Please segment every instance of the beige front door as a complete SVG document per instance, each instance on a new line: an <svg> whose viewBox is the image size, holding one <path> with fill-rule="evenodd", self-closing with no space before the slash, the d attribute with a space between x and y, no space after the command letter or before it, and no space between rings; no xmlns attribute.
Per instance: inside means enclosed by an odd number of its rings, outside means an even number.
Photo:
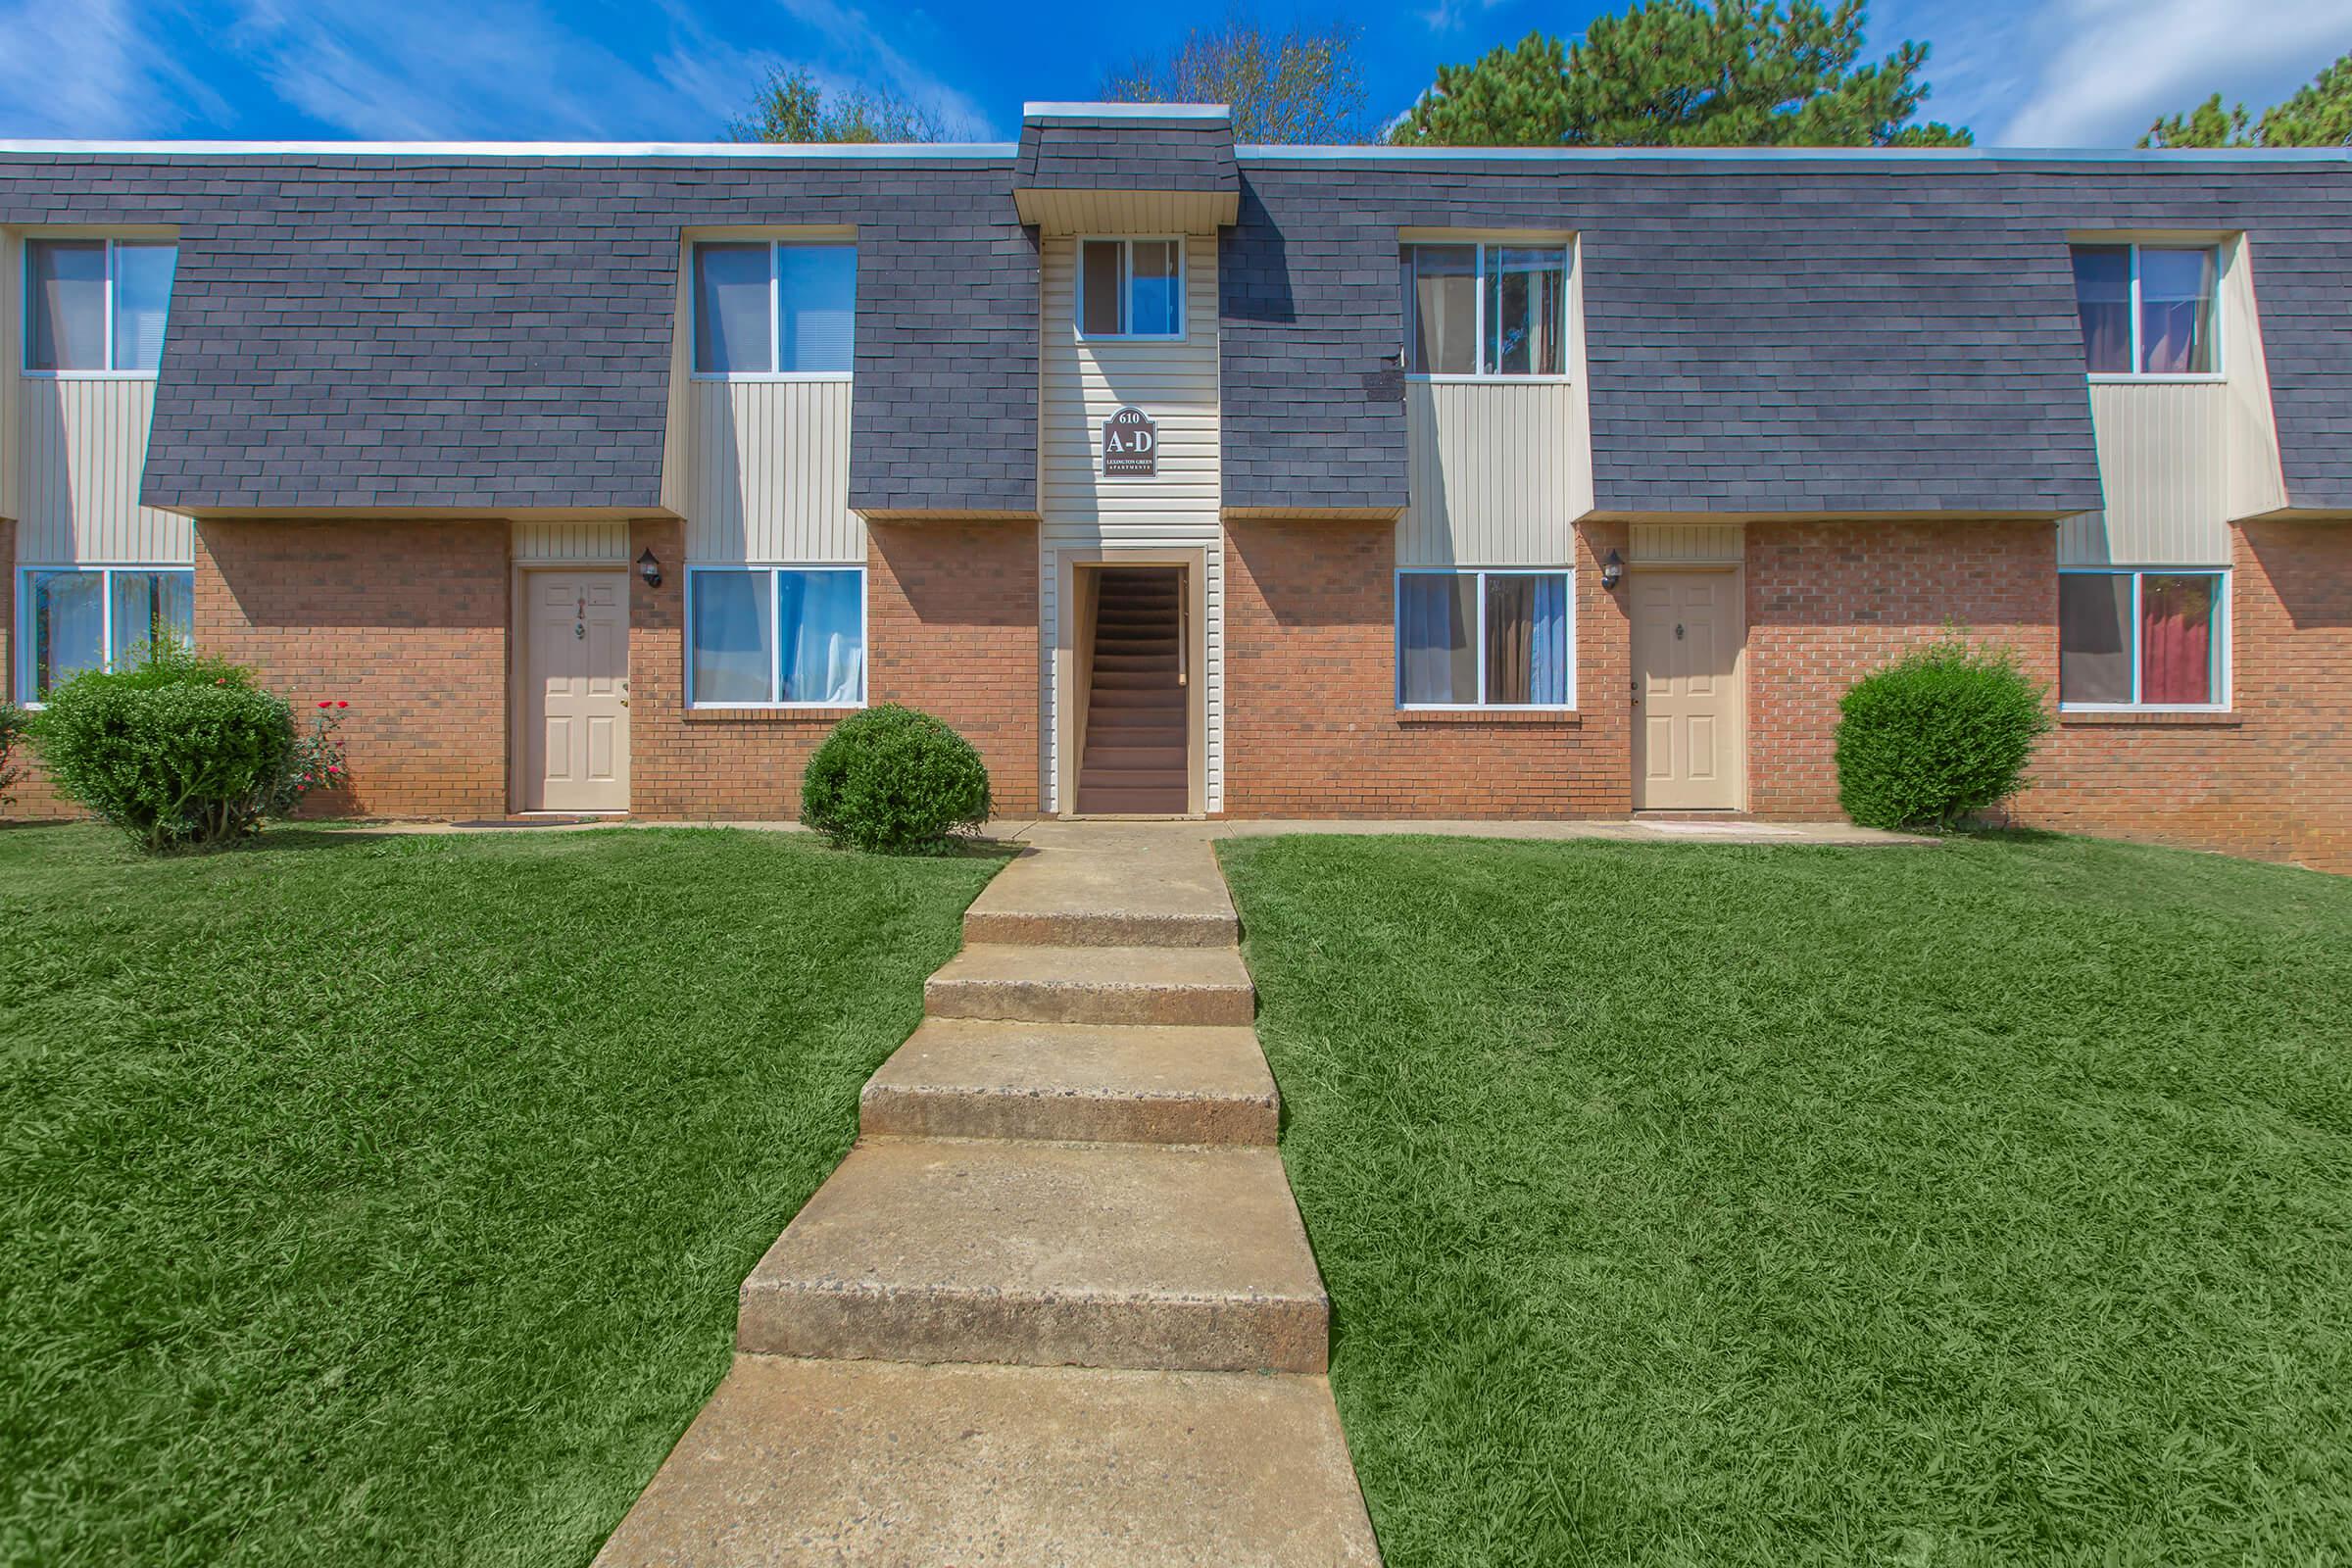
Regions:
<svg viewBox="0 0 2352 1568"><path fill-rule="evenodd" d="M1743 612L1737 596L1738 577L1731 571L1636 571L1632 578L1632 643L1634 685L1634 804L1637 809L1735 808L1740 805L1741 716L1737 663L1743 637Z"/></svg>
<svg viewBox="0 0 2352 1568"><path fill-rule="evenodd" d="M599 811L627 809L629 802L628 616L626 573L618 570L531 572L525 576L528 611L527 668L525 674L523 803L525 809Z"/></svg>

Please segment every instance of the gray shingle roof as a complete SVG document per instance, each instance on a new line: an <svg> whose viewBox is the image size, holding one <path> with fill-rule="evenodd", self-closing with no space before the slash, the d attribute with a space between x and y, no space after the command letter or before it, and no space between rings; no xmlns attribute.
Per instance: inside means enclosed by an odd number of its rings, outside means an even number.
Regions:
<svg viewBox="0 0 2352 1568"><path fill-rule="evenodd" d="M1401 326L1394 239L1398 226L1575 229L1582 240L1596 507L1621 512L2080 511L2101 504L2067 249L2068 230L2138 226L2248 232L2290 496L2298 507L2352 507L2352 166L2303 162L1863 161L1413 159L1291 160L1248 152L1240 221L1223 243L1225 502L1232 507L1400 507L1406 485L1402 408L1393 368Z"/></svg>
<svg viewBox="0 0 2352 1568"><path fill-rule="evenodd" d="M882 154L870 160L539 158L303 154L235 158L10 154L0 157L0 223L177 223L182 247L143 494L151 504L187 508L467 507L655 507L659 498L680 228L710 223L857 223L860 247L852 504L875 510L1035 510L1038 275L1035 249L1005 198L1010 160Z"/></svg>
<svg viewBox="0 0 2352 1568"><path fill-rule="evenodd" d="M1230 120L1189 116L1154 117L1123 113L1092 116L1067 114L1025 119L1014 174L1014 186L1039 189L1230 192L1240 187Z"/></svg>

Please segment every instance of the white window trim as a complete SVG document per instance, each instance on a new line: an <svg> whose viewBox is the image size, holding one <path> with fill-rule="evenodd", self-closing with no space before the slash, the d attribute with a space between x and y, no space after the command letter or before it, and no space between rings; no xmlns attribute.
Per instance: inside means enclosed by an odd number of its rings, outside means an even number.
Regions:
<svg viewBox="0 0 2352 1568"><path fill-rule="evenodd" d="M86 244L97 235L47 236L36 233L25 237L22 262L23 318L18 324L21 336L20 374L31 380L153 381L159 378L160 369L112 369L115 355L116 302L118 272L117 252L121 246L178 249L177 239L104 237L106 274L103 313L103 357L109 368L95 369L34 368L28 363L33 341L32 317L35 299L32 276L32 246L47 241ZM166 307L168 338L171 302L168 296ZM173 280L176 286L176 256Z"/></svg>
<svg viewBox="0 0 2352 1568"><path fill-rule="evenodd" d="M1437 245L1470 245L1477 251L1475 265L1474 352L1482 362L1486 351L1487 253L1490 249L1547 250L1555 248L1548 242L1486 241L1466 237L1460 240L1414 239L1399 242L1402 250ZM1555 374L1518 374L1482 370L1470 372L1414 372L1407 369L1403 378L1409 383L1433 384L1567 385L1573 377L1565 371ZM1560 337L1563 366L1573 364L1571 332L1575 329L1572 302L1576 245L1564 241L1557 246L1563 262ZM1409 358L1409 346L1400 351L1400 359ZM1409 333L1413 323L1408 314L1404 322Z"/></svg>
<svg viewBox="0 0 2352 1568"><path fill-rule="evenodd" d="M694 255L705 245L740 245L764 242L768 251L768 281L771 366L782 364L780 274L777 253L783 249L844 248L856 255L857 242L843 239L749 239L693 241L689 250L687 286L690 299L690 317L687 340L688 377L691 381L760 383L846 383L854 380L854 371L707 371L694 368L703 299L693 270ZM852 306L853 322L852 357L856 352L856 297L854 284Z"/></svg>
<svg viewBox="0 0 2352 1568"><path fill-rule="evenodd" d="M2225 566L2165 564L2161 565L2103 564L2060 567L2060 576L2130 576L2132 581L2130 614L2130 664L2132 700L2123 703L2067 702L2061 694L2060 712L2182 713L2227 713L2233 710L2233 568ZM2218 701L2204 704L2149 704L2137 700L2141 687L2140 632L2143 578L2146 574L2220 576L2220 612L2212 654ZM2063 631L2061 627L2061 653L2063 657Z"/></svg>
<svg viewBox="0 0 2352 1568"><path fill-rule="evenodd" d="M1078 236L1072 254L1073 275L1073 330L1076 341L1095 343L1182 343L1188 341L1191 300L1188 238L1181 234L1097 235ZM1094 243L1118 244L1120 257L1119 318L1123 322L1131 318L1132 253L1135 242L1152 243L1168 242L1176 245L1177 318L1180 329L1170 334L1124 332L1090 333L1085 330L1085 246Z"/></svg>
<svg viewBox="0 0 2352 1568"><path fill-rule="evenodd" d="M688 563L685 612L681 629L686 707L707 711L831 710L862 710L870 705L871 666L869 578L865 564L833 562L739 563ZM766 577L771 618L774 612L777 572L856 572L859 582L860 691L856 703L784 701L699 701L694 691L694 597L698 577L707 573L762 573ZM781 692L782 637L778 626L771 649L769 691Z"/></svg>
<svg viewBox="0 0 2352 1568"><path fill-rule="evenodd" d="M1392 594L1395 671L1393 694L1397 711L1452 713L1518 712L1564 713L1578 711L1579 676L1576 568L1572 566L1463 566L1438 567L1404 566L1396 568ZM1486 606L1488 577L1493 576L1563 576L1564 582L1566 667L1566 702L1556 704L1502 704L1483 701L1487 683ZM1413 703L1403 700L1404 668L1401 583L1406 576L1476 577L1478 584L1475 612L1474 645L1477 654L1475 683L1482 700L1474 703Z"/></svg>
<svg viewBox="0 0 2352 1568"><path fill-rule="evenodd" d="M2219 242L2209 245L2147 243L2136 241L2078 240L2075 249L2128 249L2130 270L2130 359L2134 368L2141 363L2143 319L2141 306L2141 256L2143 249L2185 252L2203 251L2213 255L2215 287L2211 317L2214 370L2207 372L2088 371L2090 384L2213 384L2228 380L2222 284L2226 250Z"/></svg>
<svg viewBox="0 0 2352 1568"><path fill-rule="evenodd" d="M45 710L46 703L35 701L37 639L33 629L32 577L58 573L98 574L107 579L102 585L101 657L100 669L112 672L114 656L112 576L120 572L168 573L194 575L193 564L163 564L144 562L78 562L20 564L14 585L16 613L17 668L14 674L22 708L34 711Z"/></svg>

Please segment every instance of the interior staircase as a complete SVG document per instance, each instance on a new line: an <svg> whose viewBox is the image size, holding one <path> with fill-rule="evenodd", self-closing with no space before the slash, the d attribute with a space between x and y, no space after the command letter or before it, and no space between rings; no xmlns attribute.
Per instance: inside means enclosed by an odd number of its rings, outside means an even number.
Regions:
<svg viewBox="0 0 2352 1568"><path fill-rule="evenodd" d="M1181 595L1184 578L1178 568L1102 568L1095 572L1097 598L1091 675L1075 805L1079 814L1183 814L1189 810L1188 692L1183 682Z"/></svg>

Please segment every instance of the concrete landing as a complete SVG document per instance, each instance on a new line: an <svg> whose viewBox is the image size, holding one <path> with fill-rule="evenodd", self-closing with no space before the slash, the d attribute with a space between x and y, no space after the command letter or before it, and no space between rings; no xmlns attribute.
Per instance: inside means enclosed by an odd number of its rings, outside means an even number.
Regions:
<svg viewBox="0 0 2352 1568"><path fill-rule="evenodd" d="M741 1288L738 1349L786 1355L1203 1370L1320 1372L1326 1365L1328 1302L1279 1157L1272 1150L877 1138L859 1144L772 1247Z"/></svg>
<svg viewBox="0 0 2352 1568"><path fill-rule="evenodd" d="M1078 854L1027 852L991 881L965 913L964 930L967 943L1080 946L1223 948L1239 942L1239 921L1208 843L1203 839L1150 834L1123 841L1115 828L1106 828ZM1150 859L1150 874L1138 875L1133 854L1121 849L1141 850Z"/></svg>
<svg viewBox="0 0 2352 1568"><path fill-rule="evenodd" d="M1179 1565L1261 1564L1271 1568L1371 1568L1380 1561L1326 1384L1312 1378L815 1361L742 1356L638 1504L596 1560L597 1568L805 1568L850 1563L918 1568L1175 1568Z"/></svg>
<svg viewBox="0 0 2352 1568"><path fill-rule="evenodd" d="M926 1012L931 1016L1049 1022L1155 1025L1249 1025L1254 1014L1254 988L1236 949L1231 948L1162 947L1050 947L991 945L968 947L925 982Z"/></svg>
<svg viewBox="0 0 2352 1568"><path fill-rule="evenodd" d="M1275 1143L1280 1113L1275 1085L1251 1029L1236 1026L1129 1026L929 1018L874 1076L861 1096L861 1130L876 1135L1219 1145Z"/></svg>

